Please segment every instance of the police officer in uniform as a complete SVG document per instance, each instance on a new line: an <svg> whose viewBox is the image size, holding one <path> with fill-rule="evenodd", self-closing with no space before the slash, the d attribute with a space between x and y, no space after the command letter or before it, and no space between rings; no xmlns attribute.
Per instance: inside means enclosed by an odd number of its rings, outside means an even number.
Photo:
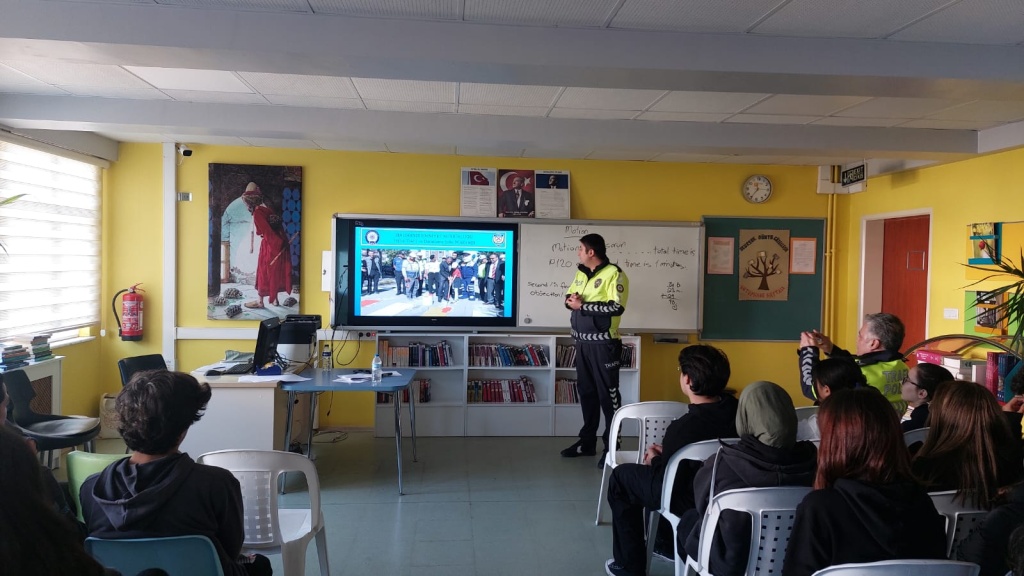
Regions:
<svg viewBox="0 0 1024 576"><path fill-rule="evenodd" d="M619 372L622 346L618 331L620 317L624 313L628 297L628 277L619 267L609 262L603 237L597 234L587 234L581 238L578 253L580 263L575 277L567 291L565 306L571 310L571 327L576 349L577 384L584 422L576 443L560 452L565 457L591 456L596 454L596 436L603 411L605 419L604 452L608 451L609 429L612 418L621 403L619 388ZM597 465L603 466L603 454Z"/></svg>

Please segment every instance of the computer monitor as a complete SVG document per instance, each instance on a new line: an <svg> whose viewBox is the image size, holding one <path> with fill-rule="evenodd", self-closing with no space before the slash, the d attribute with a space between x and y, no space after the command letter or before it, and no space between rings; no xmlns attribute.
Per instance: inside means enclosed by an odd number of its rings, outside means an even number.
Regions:
<svg viewBox="0 0 1024 576"><path fill-rule="evenodd" d="M254 370L260 369L269 363L274 362L277 356L277 348L280 337L281 329L281 322L279 318L275 317L260 322L253 358L253 364Z"/></svg>

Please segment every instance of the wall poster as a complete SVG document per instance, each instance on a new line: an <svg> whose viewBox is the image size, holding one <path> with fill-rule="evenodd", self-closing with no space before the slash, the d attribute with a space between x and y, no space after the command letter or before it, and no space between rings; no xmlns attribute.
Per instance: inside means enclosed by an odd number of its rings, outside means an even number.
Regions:
<svg viewBox="0 0 1024 576"><path fill-rule="evenodd" d="M739 279L739 300L778 301L788 301L789 283L789 268L790 234L788 230L739 230L739 265L742 272Z"/></svg>
<svg viewBox="0 0 1024 576"><path fill-rule="evenodd" d="M298 313L300 266L302 168L297 166L280 166L209 164L208 319L224 320L263 319Z"/></svg>

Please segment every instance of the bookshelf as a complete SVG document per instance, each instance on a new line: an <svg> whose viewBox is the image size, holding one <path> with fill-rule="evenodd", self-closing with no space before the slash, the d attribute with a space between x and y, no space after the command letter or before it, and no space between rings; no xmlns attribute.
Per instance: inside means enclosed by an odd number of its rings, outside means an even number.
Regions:
<svg viewBox="0 0 1024 576"><path fill-rule="evenodd" d="M430 401L416 404L417 432L418 436L575 436L583 424L579 406L571 395L562 392L572 384L557 384L575 380L575 368L563 364L571 360L570 356L556 357L557 352L573 344L571 337L551 334L378 333L377 345L386 369L415 370L415 380L429 379ZM639 401L639 365L640 337L623 336L624 357L632 360L620 370L620 388L624 404ZM393 407L378 396L375 414L375 434L379 437L394 436ZM408 409L403 406L403 434L409 434Z"/></svg>

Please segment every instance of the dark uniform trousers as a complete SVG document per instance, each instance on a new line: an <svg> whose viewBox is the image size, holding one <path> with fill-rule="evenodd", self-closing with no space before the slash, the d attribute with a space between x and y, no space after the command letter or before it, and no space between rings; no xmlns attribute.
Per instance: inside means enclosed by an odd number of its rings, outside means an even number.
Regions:
<svg viewBox="0 0 1024 576"><path fill-rule="evenodd" d="M605 419L605 428L602 438L607 449L609 430L614 413L621 406L621 397L619 389L619 374L622 344L620 339L590 341L575 339L576 355L577 386L584 423L579 433L581 445L585 448L596 448L596 436L600 423L602 411Z"/></svg>

